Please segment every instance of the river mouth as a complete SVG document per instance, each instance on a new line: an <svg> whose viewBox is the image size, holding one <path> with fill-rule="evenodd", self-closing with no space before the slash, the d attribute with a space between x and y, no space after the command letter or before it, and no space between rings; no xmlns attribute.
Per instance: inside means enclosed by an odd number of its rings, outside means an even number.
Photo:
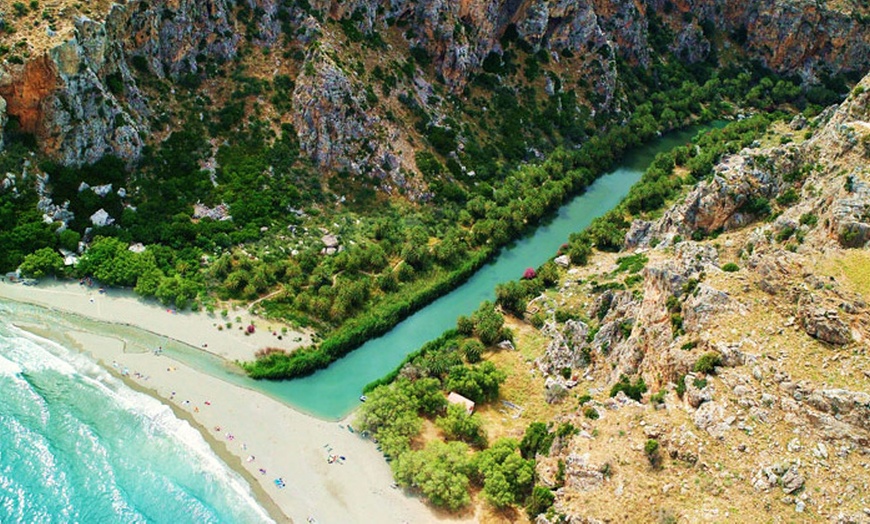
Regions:
<svg viewBox="0 0 870 524"><path fill-rule="evenodd" d="M705 126L697 126L669 133L624 155L618 167L597 179L583 194L574 197L549 216L525 236L502 248L498 255L457 288L432 302L404 320L383 336L372 339L326 368L304 377L281 381L257 380L251 379L219 357L177 341L173 341L132 327L112 324L99 326L100 322L73 315L62 315L68 323L112 334L143 351L161 344L172 352L172 357L224 381L263 393L302 412L321 419L333 421L343 419L360 404L359 396L366 385L389 374L410 354L454 326L458 316L471 314L484 300L495 300L495 288L497 284L520 278L526 268L539 266L554 256L572 233L581 231L596 218L608 212L622 200L659 153L687 143L700 131L724 126L724 121ZM40 307L16 305L17 317L38 318Z"/></svg>

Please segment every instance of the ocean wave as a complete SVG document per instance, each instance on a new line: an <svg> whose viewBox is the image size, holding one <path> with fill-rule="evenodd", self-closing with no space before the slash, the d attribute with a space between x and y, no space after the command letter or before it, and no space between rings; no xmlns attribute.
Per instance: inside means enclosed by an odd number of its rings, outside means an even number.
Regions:
<svg viewBox="0 0 870 524"><path fill-rule="evenodd" d="M7 359L0 355L0 376L18 376L22 373L23 369L19 365L12 361Z"/></svg>
<svg viewBox="0 0 870 524"><path fill-rule="evenodd" d="M205 441L200 433L187 422L176 417L169 407L148 395L132 390L97 364L86 355L69 349L52 341L0 321L0 376L19 376L23 373L32 379L46 372L56 373L87 385L109 400L107 409L124 411L139 420L138 426L150 441L167 442L156 446L161 449L176 448L179 455L185 457L183 467L191 468L194 478L204 478L206 488L225 501L224 505L240 520L255 522L273 522L264 509L257 503L248 484L234 471L221 461ZM31 458L42 461L40 468L44 472L52 469L53 455L48 449L41 449L37 457ZM113 505L119 509L130 509L124 497L112 492ZM29 383L30 394L46 393ZM56 482L45 476L46 487ZM94 445L92 434L87 439ZM97 450L96 456L102 454L104 450ZM37 402L44 410L44 402ZM60 402L73 399L59 398Z"/></svg>

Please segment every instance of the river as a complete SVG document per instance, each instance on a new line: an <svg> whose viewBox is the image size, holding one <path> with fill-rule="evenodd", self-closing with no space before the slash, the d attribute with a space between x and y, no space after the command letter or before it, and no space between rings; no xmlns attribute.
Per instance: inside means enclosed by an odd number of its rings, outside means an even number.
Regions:
<svg viewBox="0 0 870 524"><path fill-rule="evenodd" d="M393 370L411 353L455 325L458 316L471 314L484 300L494 300L496 284L520 278L526 268L539 266L552 257L573 232L580 231L619 203L638 180L657 154L688 142L703 127L695 127L668 134L623 156L619 168L598 178L584 193L573 198L531 233L502 249L497 257L482 268L463 284L404 320L383 336L371 340L326 368L306 377L285 381L256 381L227 366L223 360L192 347L166 340L128 326L112 325L107 329L130 344L147 348L162 345L171 356L224 380L264 393L297 409L322 419L335 420L343 418L357 406L362 389L369 383L384 376ZM98 322L76 316L62 315L57 321L86 327ZM20 304L14 307L19 316L39 318L41 308Z"/></svg>
<svg viewBox="0 0 870 524"><path fill-rule="evenodd" d="M369 341L356 350L326 368L306 377L286 381L257 383L256 388L317 417L328 419L341 419L359 404L359 395L365 385L389 373L409 354L455 325L458 316L471 314L484 300L494 300L496 284L520 278L526 268L539 266L555 255L560 246L566 242L570 234L581 230L618 204L638 180L657 154L688 142L704 127L694 127L670 133L625 155L619 167L596 180L586 191L560 207L553 218L535 229L533 233L502 249L498 257L482 268L465 283L406 319L383 336Z"/></svg>

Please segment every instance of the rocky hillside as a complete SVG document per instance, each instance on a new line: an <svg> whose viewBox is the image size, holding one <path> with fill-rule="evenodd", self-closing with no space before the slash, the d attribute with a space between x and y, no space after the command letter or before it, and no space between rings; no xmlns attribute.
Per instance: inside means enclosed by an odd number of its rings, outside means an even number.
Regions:
<svg viewBox="0 0 870 524"><path fill-rule="evenodd" d="M539 457L538 473L557 493L553 511L536 522L557 522L561 513L570 522L822 521L852 523L870 522L868 455L870 451L870 308L870 251L867 246L870 223L870 76L861 81L841 106L831 108L810 122L801 117L774 127L763 139L717 163L713 175L682 196L657 218L633 222L622 253L596 253L586 266L568 267L559 288L531 301L527 315L546 319L539 333L519 327L523 341L544 338L532 370L546 380L546 398L556 403L555 423L571 422L580 433L557 438L548 457Z"/></svg>
<svg viewBox="0 0 870 524"><path fill-rule="evenodd" d="M424 143L443 155L456 155L473 136L486 134L469 112L457 108L478 94L485 105L492 90L476 88L472 81L485 71L505 81L517 67L517 56L525 58L527 79L549 95L579 91L564 110L570 116L584 106L591 112L629 111L620 64L647 70L669 52L687 64L726 64L737 56L754 60L773 71L813 84L841 73L862 72L870 65L870 38L864 4L769 0L730 2L710 0L627 2L508 1L374 1L280 3L273 0L144 1L76 3L54 0L7 5L0 13L0 121L14 120L17 130L34 134L41 150L65 165L81 165L111 154L131 163L140 158L143 148L179 126L189 115L190 92L194 91L217 111L240 97L246 100L244 113L268 116L274 129L292 122L303 152L319 168L374 176L387 189L408 186L411 196L425 191L413 155ZM249 78L265 83L269 92L254 88L238 73L241 65ZM237 115L221 125L246 125ZM412 126L422 114L424 120L415 131Z"/></svg>

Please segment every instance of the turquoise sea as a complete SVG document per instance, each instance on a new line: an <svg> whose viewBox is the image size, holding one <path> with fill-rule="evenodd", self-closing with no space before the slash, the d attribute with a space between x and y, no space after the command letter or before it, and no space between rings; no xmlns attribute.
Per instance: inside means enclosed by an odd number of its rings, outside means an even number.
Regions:
<svg viewBox="0 0 870 524"><path fill-rule="evenodd" d="M255 500L247 483L213 453L200 434L186 422L178 419L168 407L146 395L129 388L83 355L9 325L9 311L0 303L0 523L81 523L85 524L136 523L255 523L273 522Z"/></svg>

